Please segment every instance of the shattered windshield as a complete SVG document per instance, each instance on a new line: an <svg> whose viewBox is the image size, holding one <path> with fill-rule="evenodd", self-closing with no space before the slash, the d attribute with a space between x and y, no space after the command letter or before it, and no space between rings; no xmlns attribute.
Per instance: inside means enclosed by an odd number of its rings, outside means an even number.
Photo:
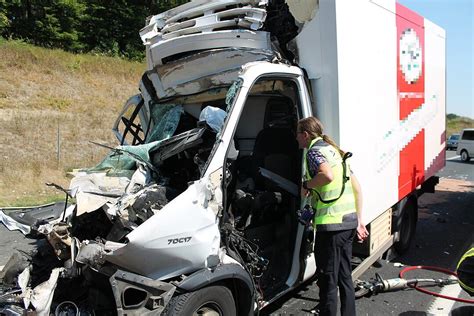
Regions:
<svg viewBox="0 0 474 316"><path fill-rule="evenodd" d="M115 176L131 178L137 168L137 164L148 166L151 172L151 179L157 183L168 184L179 174L182 181L176 185L183 190L187 182L198 179L204 170L208 159L212 151L216 137L224 125L227 113L234 101L236 95L242 84L240 79L232 83L230 87L211 89L197 95L179 97L164 103L150 102L149 106L150 116L148 124L148 129L145 133L145 143L132 146L125 145L112 149L106 158L96 166L85 171L89 173L105 172L107 176Z"/></svg>

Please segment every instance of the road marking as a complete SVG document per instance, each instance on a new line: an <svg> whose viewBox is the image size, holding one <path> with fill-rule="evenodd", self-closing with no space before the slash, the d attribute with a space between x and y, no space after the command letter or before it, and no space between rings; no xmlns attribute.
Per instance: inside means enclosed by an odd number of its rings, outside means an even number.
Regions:
<svg viewBox="0 0 474 316"><path fill-rule="evenodd" d="M455 302L454 300L449 300L441 297L437 297L431 304L427 312L429 316L430 315L448 315L451 311ZM439 294L452 297L458 297L462 290L463 289L457 283L451 284L443 287ZM452 276L448 279L457 279L456 277Z"/></svg>
<svg viewBox="0 0 474 316"><path fill-rule="evenodd" d="M446 159L447 160L456 160L460 159L460 158L459 154L458 156L456 156Z"/></svg>

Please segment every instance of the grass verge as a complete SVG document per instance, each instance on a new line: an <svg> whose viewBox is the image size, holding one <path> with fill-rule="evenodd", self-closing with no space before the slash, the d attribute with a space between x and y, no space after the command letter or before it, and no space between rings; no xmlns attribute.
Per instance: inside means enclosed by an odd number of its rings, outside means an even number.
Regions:
<svg viewBox="0 0 474 316"><path fill-rule="evenodd" d="M54 182L67 188L70 180L66 176L66 172L72 169L95 166L108 151L89 142L93 141L115 146L117 142L111 130L112 125L119 111L126 100L138 92L138 82L145 68L145 64L110 57L72 54L63 51L40 48L18 41L0 40L0 126L0 196L0 206L18 206L43 204L63 199L65 195L43 185L47 182Z"/></svg>

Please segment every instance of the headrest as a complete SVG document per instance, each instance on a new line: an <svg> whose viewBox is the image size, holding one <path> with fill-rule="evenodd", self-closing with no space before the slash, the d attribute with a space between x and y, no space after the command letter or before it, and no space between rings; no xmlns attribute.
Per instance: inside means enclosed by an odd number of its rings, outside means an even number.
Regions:
<svg viewBox="0 0 474 316"><path fill-rule="evenodd" d="M295 108L292 101L289 97L283 96L273 96L268 99L265 111L264 127L270 127L291 128L294 124L295 116Z"/></svg>

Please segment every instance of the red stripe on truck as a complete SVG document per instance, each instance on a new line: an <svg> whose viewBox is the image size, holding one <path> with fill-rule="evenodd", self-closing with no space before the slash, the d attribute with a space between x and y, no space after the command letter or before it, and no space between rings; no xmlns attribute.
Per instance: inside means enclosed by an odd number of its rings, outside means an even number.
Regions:
<svg viewBox="0 0 474 316"><path fill-rule="evenodd" d="M425 102L424 56L425 52L424 37L424 18L412 11L397 3L396 7L397 19L396 17L397 35L397 85L399 105L399 120L404 121ZM411 192L424 181L424 154L425 140L424 129L420 127L419 131L400 152L399 157L399 175L398 179L399 199L401 199Z"/></svg>

